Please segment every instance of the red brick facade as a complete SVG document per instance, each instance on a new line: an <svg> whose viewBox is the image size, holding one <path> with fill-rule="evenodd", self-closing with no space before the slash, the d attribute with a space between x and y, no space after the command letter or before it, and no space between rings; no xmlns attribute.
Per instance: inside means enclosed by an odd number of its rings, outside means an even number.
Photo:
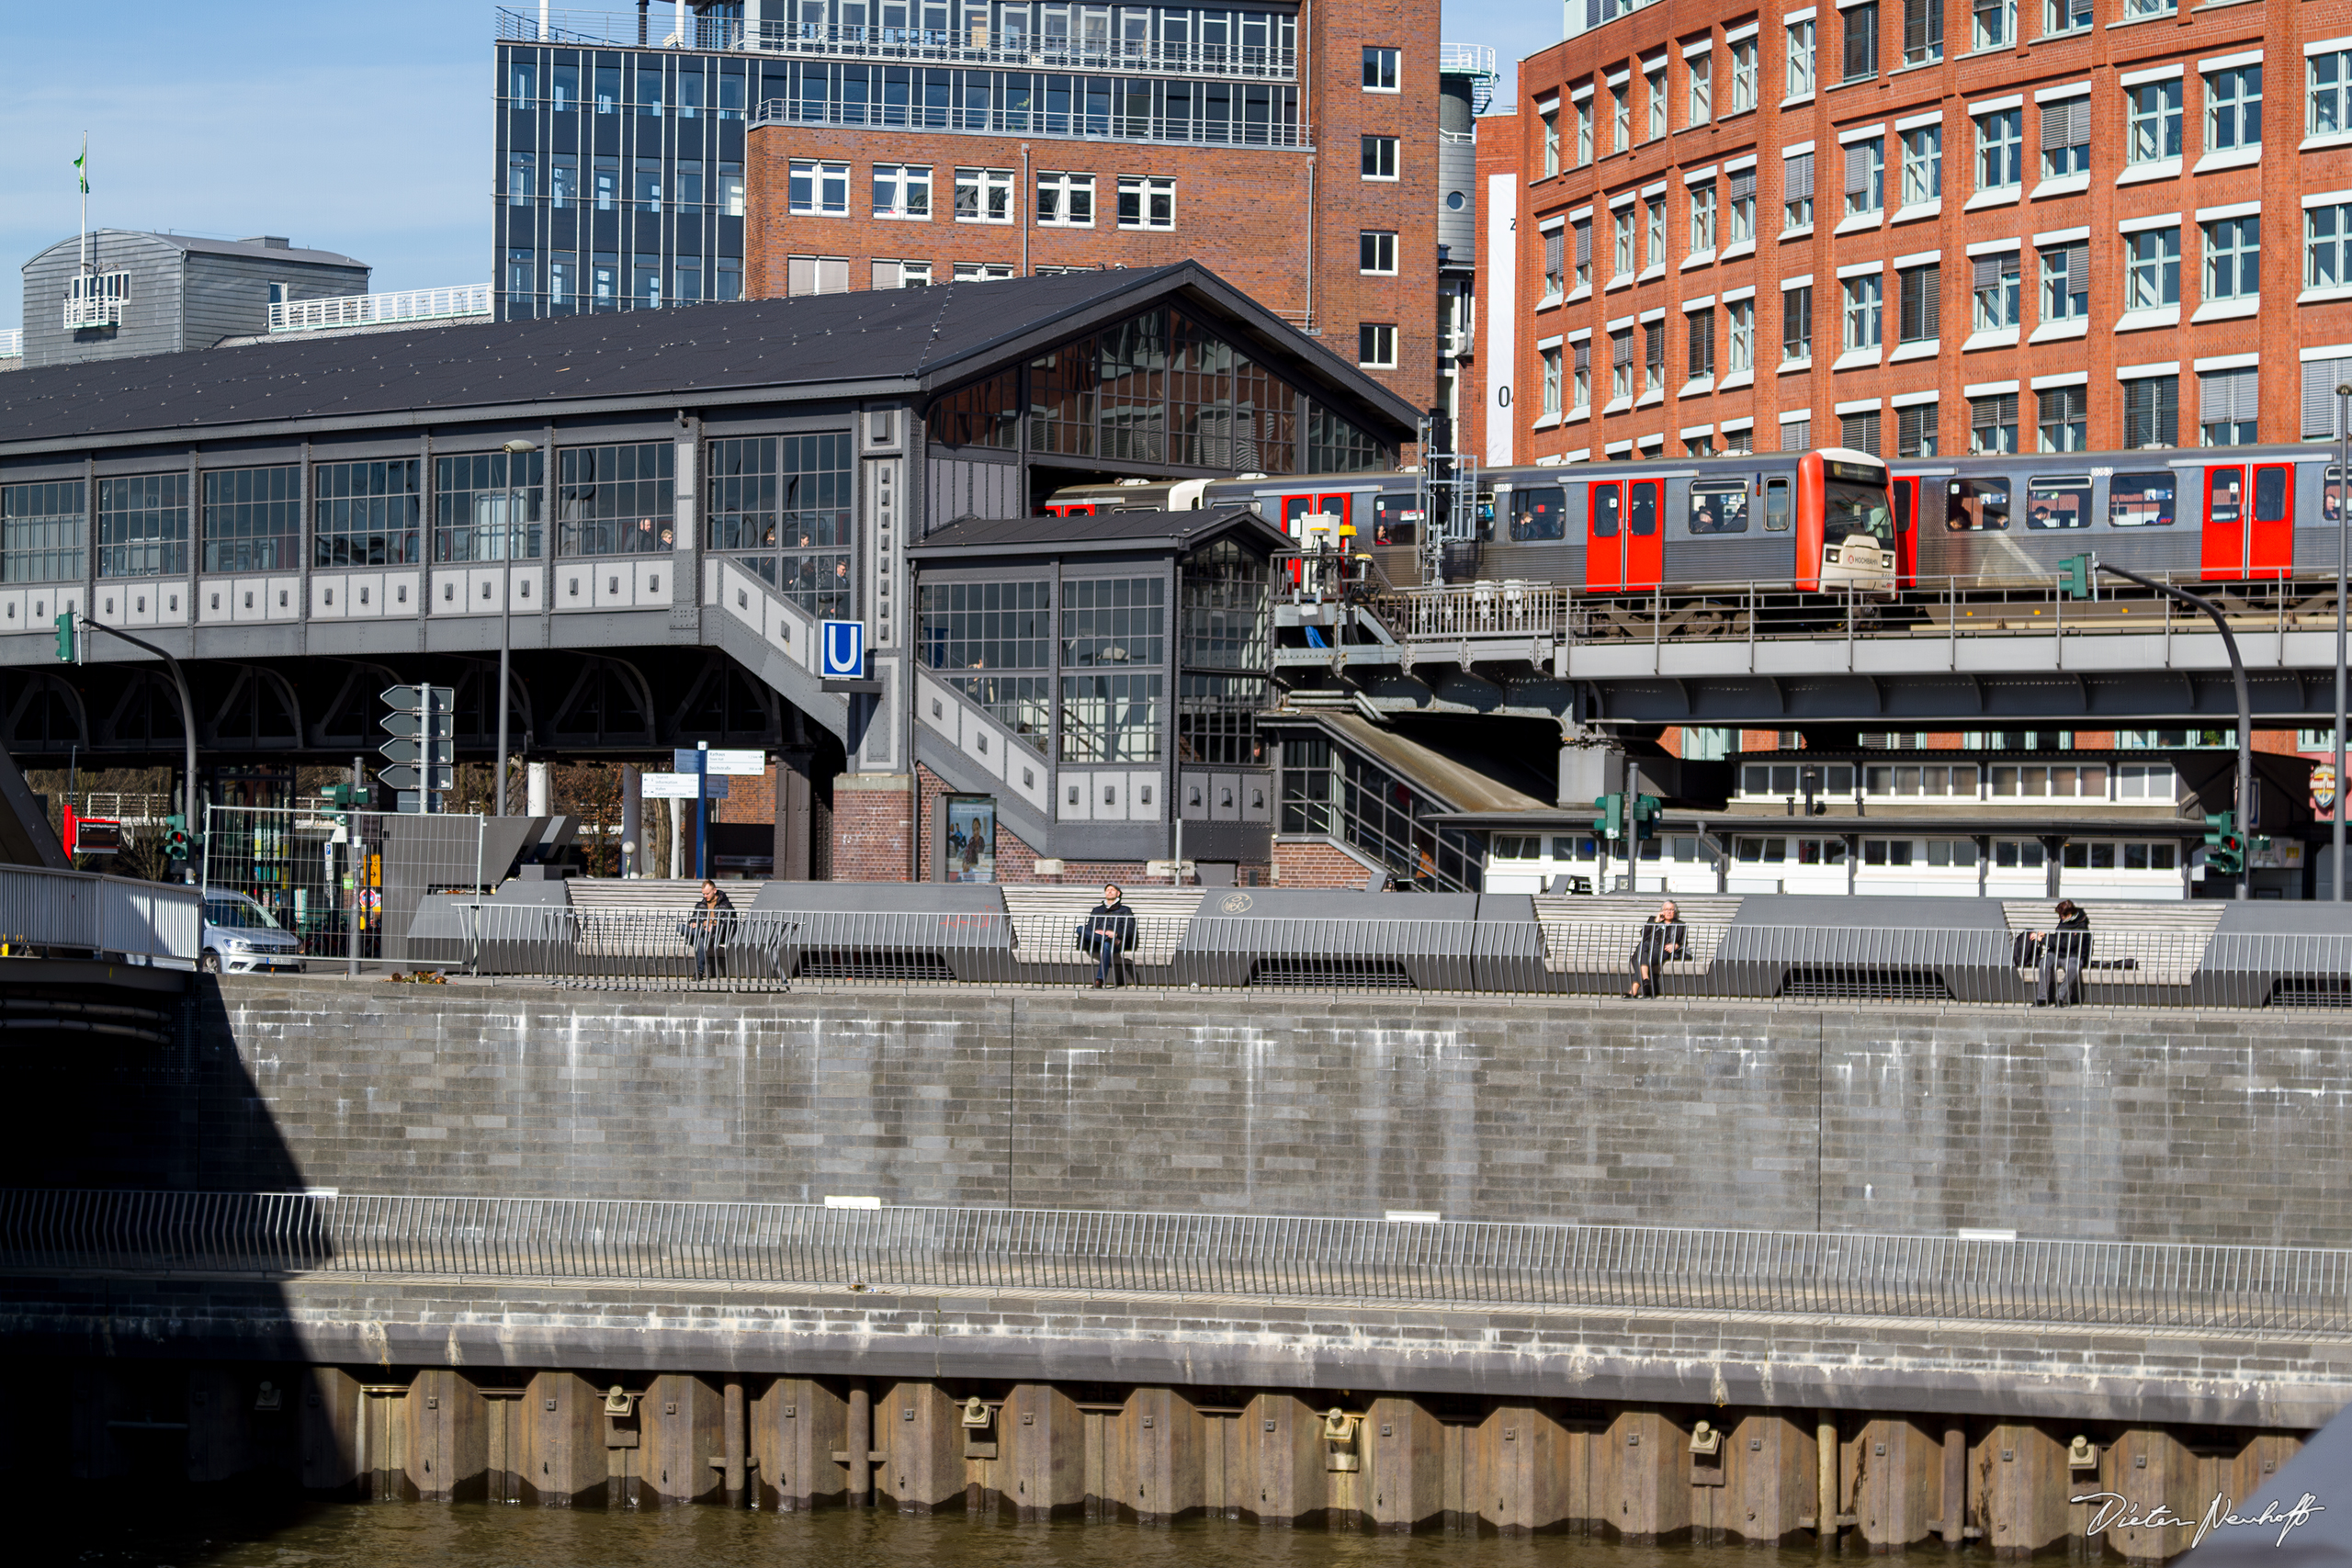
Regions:
<svg viewBox="0 0 2352 1568"><path fill-rule="evenodd" d="M842 774L834 780L832 879L842 881L902 882L912 880L909 849L914 795L906 774Z"/></svg>
<svg viewBox="0 0 2352 1568"><path fill-rule="evenodd" d="M1149 266L1198 260L1270 310L1320 333L1329 351L1354 364L1361 323L1396 327L1397 364L1370 374L1420 407L1436 385L1437 6L1430 0L1351 0L1307 9L1301 21L1303 148L1225 147L956 132L775 125L753 128L747 145L746 290L755 298L787 294L794 256L845 260L852 290L872 287L875 262L927 261L934 284L950 282L956 263L993 265L1019 273L1049 267ZM850 203L847 216L792 215L788 197L791 161L825 160L850 164ZM874 217L872 167L878 163L929 165L931 216L921 220ZM1013 175L1012 222L957 221L953 193L957 167L1007 170ZM1095 176L1092 227L1051 227L1037 221L1036 176L1051 171ZM1115 191L1121 175L1174 180L1172 229L1121 229ZM1398 138L1398 178L1367 181L1361 171L1363 135ZM1399 50L1399 90L1370 93L1362 85L1365 46ZM1396 275L1362 276L1358 238L1364 230L1396 234Z"/></svg>
<svg viewBox="0 0 2352 1568"><path fill-rule="evenodd" d="M1708 429L1721 450L1726 423L1751 419L1758 449L1776 449L1781 414L1808 410L1812 446L1838 440L1841 405L1881 411L1883 456L1898 455L1896 401L1936 393L1934 436L1941 455L1971 450L1970 396L2018 392L2020 446L2036 449L2036 389L2086 377L2087 446L2113 450L2124 441L2120 375L2178 374L2178 446L2199 446L2199 372L2256 368L2261 441L2301 438L2301 349L2352 344L2352 288L2305 291L2302 197L2352 186L2352 147L2340 136L2306 140L2306 43L2352 35L2348 0L2255 0L2126 21L2121 0L2097 0L2091 27L2045 37L2046 6L2022 0L2008 45L1972 50L1972 8L1945 3L1942 60L1905 66L1905 6L1880 4L1875 73L1843 82L1843 12L1825 4L1815 16L1815 90L1791 99L1785 6L1759 13L1671 0L1614 20L1521 62L1517 116L1483 120L1480 141L1511 141L1492 161L1524 170L1515 241L1514 341L1478 346L1511 355L1513 461L1662 440L1668 454L1686 450L1685 429ZM2262 246L2258 311L2207 295L2206 223L2256 214ZM2059 337L2044 316L2039 254L2080 236L2088 241L2088 332ZM2126 312L2126 242L2131 233L2177 227L2177 309ZM2180 158L2132 163L2126 92L2170 82L2178 92ZM1561 418L1544 418L1539 343L1590 333L1592 395L1586 413L1564 392ZM2212 130L2216 96L2238 85L2215 75L2259 62L2264 75L2259 154L2220 147ZM1632 196L1638 247L1652 194L1667 198L1667 257L1617 287L1611 200ZM1974 263L2003 246L2018 259L2019 322L2005 335L1973 321ZM1883 286L1882 346L1874 360L1841 342L1843 276L1875 265ZM2087 87L2088 177L2050 177L2041 159L2045 119ZM1899 342L1897 268L1939 264L1940 332L1912 344ZM1903 205L1902 135L1940 126L1941 197ZM2015 111L2021 179L1980 189L1979 120ZM1782 371L1782 282L1811 276L1814 350L1809 367ZM1875 218L1847 213L1847 147L1883 138L1884 200ZM1787 149L1812 142L1815 201L1811 227L1784 237ZM1754 252L1728 254L1728 181L1747 158L1756 160ZM1703 300L1713 309L1714 386L1690 389L1686 305ZM1754 291L1753 384L1730 385L1727 305ZM1635 406L1611 413L1610 334L1635 325ZM1664 397L1640 396L1643 323L1657 311L1668 326ZM1716 194L1715 259L1691 261L1691 175ZM1756 26L1756 107L1734 105L1733 36ZM1566 220L1566 298L1544 299L1544 223ZM1648 137L1648 71L1665 62L1669 134ZM1712 114L1691 124L1690 75L1701 58L1712 76ZM1590 280L1575 284L1575 225L1589 210L1593 226ZM1633 146L1616 150L1612 80L1628 94ZM1579 165L1577 106L1591 89L1593 158ZM1544 175L1544 113L1556 114L1559 173ZM1482 280L1486 320L1498 310Z"/></svg>
<svg viewBox="0 0 2352 1568"><path fill-rule="evenodd" d="M1273 881L1280 886L1300 888L1362 888L1375 867L1364 858L1332 840L1277 838L1273 847Z"/></svg>

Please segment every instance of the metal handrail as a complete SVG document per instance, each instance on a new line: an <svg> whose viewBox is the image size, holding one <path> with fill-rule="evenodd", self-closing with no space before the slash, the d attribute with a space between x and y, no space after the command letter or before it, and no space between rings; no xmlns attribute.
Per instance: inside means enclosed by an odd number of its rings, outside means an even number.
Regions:
<svg viewBox="0 0 2352 1568"><path fill-rule="evenodd" d="M322 328L489 315L492 308L492 285L483 284L286 301L268 305L267 330L274 333Z"/></svg>
<svg viewBox="0 0 2352 1568"><path fill-rule="evenodd" d="M760 1285L834 1283L858 1289L1035 1291L1307 1298L1364 1303L1752 1313L2203 1330L2340 1332L2352 1327L2352 1250L2224 1245L1288 1216L1117 1212L303 1193L0 1190L0 1268L17 1270L639 1280Z"/></svg>
<svg viewBox="0 0 2352 1568"><path fill-rule="evenodd" d="M200 945L203 901L198 888L91 873L0 864L0 942L14 955L93 957L116 954L186 967L194 965Z"/></svg>
<svg viewBox="0 0 2352 1568"><path fill-rule="evenodd" d="M1241 133L1223 138L1197 134L1170 135L1168 117L1149 117L1143 135L1125 128L1136 125L1137 117L1085 111L1014 110L1001 107L968 111L957 105L942 111L922 105L871 104L863 116L844 112L845 106L835 103L816 106L812 112L801 113L791 99L768 98L756 106L753 127L776 124L818 124L864 127L872 130L961 130L1088 140L1113 140L1128 144L1308 147L1309 128L1300 124L1228 122ZM1184 124L1202 127L1207 121L1193 120Z"/></svg>

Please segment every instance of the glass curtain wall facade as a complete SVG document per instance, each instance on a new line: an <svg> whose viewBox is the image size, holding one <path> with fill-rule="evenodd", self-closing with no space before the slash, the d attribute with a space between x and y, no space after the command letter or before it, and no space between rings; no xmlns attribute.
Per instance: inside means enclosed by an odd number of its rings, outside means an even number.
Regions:
<svg viewBox="0 0 2352 1568"><path fill-rule="evenodd" d="M1271 569L1267 561L1223 538L1183 558L1180 567L1182 660L1177 716L1177 750L1180 762L1256 768L1266 763L1265 743L1258 729L1258 716L1272 705L1270 638Z"/></svg>
<svg viewBox="0 0 2352 1568"><path fill-rule="evenodd" d="M1383 768L1324 738L1292 734L1282 738L1280 833L1334 838L1379 861L1399 888L1445 892L1481 892L1485 851L1477 836L1463 829L1432 824L1428 818L1447 809Z"/></svg>

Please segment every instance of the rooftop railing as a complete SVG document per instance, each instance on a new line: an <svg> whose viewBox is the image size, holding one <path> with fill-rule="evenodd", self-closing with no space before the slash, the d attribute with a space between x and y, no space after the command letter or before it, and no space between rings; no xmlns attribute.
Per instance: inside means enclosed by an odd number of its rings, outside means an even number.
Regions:
<svg viewBox="0 0 2352 1568"><path fill-rule="evenodd" d="M1122 1212L397 1196L18 1190L0 1192L0 1269L32 1270L593 1280L837 1286L863 1291L1049 1291L1306 1299L1390 1304L1769 1314L2157 1329L2327 1333L2352 1328L2352 1251L2240 1246Z"/></svg>
<svg viewBox="0 0 2352 1568"><path fill-rule="evenodd" d="M1291 80L1296 76L1296 49L1272 45L1183 43L1043 34L1014 29L993 30L985 25L956 28L837 25L767 20L753 28L740 19L689 17L683 34L667 8L647 14L555 8L545 13L545 31L537 11L500 8L495 15L501 41L538 41L551 44L684 49L913 63L989 65L1023 69ZM1494 51L1487 49L1485 70L1493 71Z"/></svg>
<svg viewBox="0 0 2352 1568"><path fill-rule="evenodd" d="M198 888L86 873L23 866L0 866L0 943L10 957L126 958L192 967L199 952L202 924L202 896ZM0 958L0 990L5 990L5 958Z"/></svg>
<svg viewBox="0 0 2352 1568"><path fill-rule="evenodd" d="M492 285L485 284L287 301L269 305L267 330L274 333L360 325L392 323L489 315L492 310Z"/></svg>
<svg viewBox="0 0 2352 1568"><path fill-rule="evenodd" d="M952 130L1186 145L1303 147L1308 145L1306 127L1294 124L1225 121L1091 111L1015 107L891 104L801 103L772 97L757 105L752 124L823 124L885 130Z"/></svg>
<svg viewBox="0 0 2352 1568"><path fill-rule="evenodd" d="M22 328L0 330L0 358L21 357L24 351L24 335Z"/></svg>

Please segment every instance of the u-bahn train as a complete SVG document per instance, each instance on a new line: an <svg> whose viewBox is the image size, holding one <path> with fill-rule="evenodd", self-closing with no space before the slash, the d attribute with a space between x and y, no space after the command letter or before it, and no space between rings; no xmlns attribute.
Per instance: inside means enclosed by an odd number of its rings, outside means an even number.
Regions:
<svg viewBox="0 0 2352 1568"><path fill-rule="evenodd" d="M1929 583L1997 590L2047 584L2064 559L2093 550L2105 561L2171 580L2221 581L2333 578L2345 487L2332 447L2312 445L2124 452L1990 455L1892 461L1845 449L1481 470L1472 543L1445 567L1448 579L1512 579L1601 595L1747 587L1777 593L1863 593L1879 599ZM1425 581L1424 504L1417 473L1121 482L1063 489L1046 504L1055 514L1249 504L1301 537L1310 518L1334 518L1341 547L1369 555L1392 585Z"/></svg>

